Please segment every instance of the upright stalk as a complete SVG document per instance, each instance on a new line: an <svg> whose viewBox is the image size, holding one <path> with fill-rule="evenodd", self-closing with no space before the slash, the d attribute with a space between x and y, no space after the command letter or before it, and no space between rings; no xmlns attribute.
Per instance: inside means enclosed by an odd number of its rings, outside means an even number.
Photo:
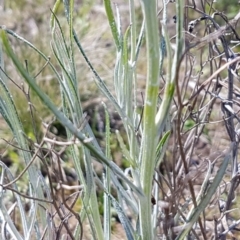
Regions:
<svg viewBox="0 0 240 240"><path fill-rule="evenodd" d="M140 223L141 235L142 239L153 239L153 231L151 217L151 198L152 182L154 170L155 162L156 138L156 132L155 119L158 95L159 79L159 39L157 18L156 7L156 1L142 0L142 6L145 22L146 41L147 47L147 70L148 68L147 76L146 93L144 110L143 129L143 134L141 146L141 153L140 157L141 165L140 171L141 177L141 183L145 196L140 199Z"/></svg>

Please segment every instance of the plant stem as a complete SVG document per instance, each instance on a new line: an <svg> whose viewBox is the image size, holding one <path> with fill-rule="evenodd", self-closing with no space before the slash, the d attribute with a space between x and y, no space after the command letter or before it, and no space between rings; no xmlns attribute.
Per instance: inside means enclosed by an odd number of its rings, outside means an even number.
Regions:
<svg viewBox="0 0 240 240"><path fill-rule="evenodd" d="M151 198L152 182L155 164L156 140L156 132L155 119L158 95L159 77L159 39L157 18L156 7L156 1L142 0L142 5L145 22L146 39L147 49L147 70L148 68L147 76L146 93L144 111L143 132L143 136L141 146L141 158L140 156L141 166L140 172L141 178L141 183L145 196L140 199L140 225L141 235L142 239L153 239L153 231L151 217Z"/></svg>

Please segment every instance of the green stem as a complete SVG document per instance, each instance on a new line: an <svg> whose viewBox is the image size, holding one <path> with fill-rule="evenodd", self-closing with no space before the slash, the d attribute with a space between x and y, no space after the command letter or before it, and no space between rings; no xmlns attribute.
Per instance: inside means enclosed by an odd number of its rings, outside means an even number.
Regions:
<svg viewBox="0 0 240 240"><path fill-rule="evenodd" d="M104 0L105 11L107 15L108 20L112 33L116 46L118 51L120 51L121 47L121 40L120 40L121 38L120 33L118 31L117 25L115 20L111 5L111 1L109 0Z"/></svg>
<svg viewBox="0 0 240 240"><path fill-rule="evenodd" d="M143 132L143 136L141 146L141 167L140 171L141 177L141 183L145 196L140 199L140 223L141 235L142 239L153 239L153 231L151 217L151 200L152 182L155 164L156 140L156 132L155 119L157 104L158 95L159 79L159 34L156 9L156 1L142 0L142 4L145 21L146 36L147 52L147 69L148 67L147 78L146 93L144 111Z"/></svg>

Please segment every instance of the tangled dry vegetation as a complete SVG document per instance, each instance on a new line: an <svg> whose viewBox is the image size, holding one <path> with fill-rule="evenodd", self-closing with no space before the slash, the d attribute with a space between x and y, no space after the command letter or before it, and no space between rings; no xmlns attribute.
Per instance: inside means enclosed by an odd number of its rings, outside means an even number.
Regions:
<svg viewBox="0 0 240 240"><path fill-rule="evenodd" d="M157 216L158 228L158 239L175 239L181 231L184 221L196 207L207 191L223 162L230 160L225 175L209 203L189 233L188 239L240 239L240 217L239 164L238 158L240 109L240 88L238 71L240 58L238 54L240 40L239 33L239 24L240 14L236 12L235 16L228 17L228 12L218 12L211 1L186 1L185 12L185 25L183 29L185 36L185 51L178 73L176 91L169 120L171 128L165 130L170 132L168 144L164 153L163 161L157 169L153 185L159 186L159 199L156 203L154 195L151 202L161 208L161 215ZM81 184L76 181L76 175L66 150L69 144L73 144L75 140L64 144L66 133L62 127L49 116L47 110L32 96L30 105L23 104L28 97L28 89L24 89L18 76L13 75L12 66L8 65L6 69L9 76L20 88L13 95L14 99L20 99L17 104L20 116L26 124L25 128L29 138L34 131L38 132L29 143L30 149L35 152L38 159L37 165L41 166L42 171L50 186L50 194L53 199L48 214L53 224L52 239L58 239L61 234L66 233L72 238L72 232L77 222L82 228L82 224L77 213L83 204L77 199L81 193ZM104 15L101 3L88 3L76 0L76 6L83 6L90 11L89 15L77 9L75 15L82 14L75 22L83 27L77 33L82 34L83 46L93 63L108 82L112 76L113 59L111 55L114 51L109 37L108 26L104 24ZM0 10L8 27L33 40L39 48L47 48L48 34L45 17L51 13L42 6L35 13L35 3L29 3L21 10L27 13L23 19L16 15L17 22L8 21L19 9L6 2L5 9ZM95 87L88 69L81 58L76 61L78 73L85 76L80 86L85 107L86 117L82 123L83 127L88 120L99 135L99 140L104 147L103 137L105 113L99 102L106 99L97 96L99 93ZM16 170L12 172L17 175L24 169L18 169L14 157L14 145L6 130L1 129L5 139L2 143L1 160ZM58 92L52 77L44 68L36 78L40 85L46 88L50 97L56 97L55 102L59 101L56 96ZM144 96L141 92L144 87L145 70L144 61L144 51L139 53L142 58L138 66L139 96L139 111L144 107ZM175 3L170 3L168 23L171 43L173 48L175 43L174 20L173 8ZM23 54L23 59L29 59L29 71L38 72L44 64L40 62L36 65L30 62L37 63L36 57ZM112 228L115 239L125 239L121 226L116 218ZM115 160L121 167L123 157L119 150L117 140L112 138ZM113 110L110 117L112 130L121 128L121 120ZM159 91L159 103L163 92L167 73L163 71L160 76L161 84ZM123 21L126 27L129 23L124 16L125 3L119 3ZM21 195L27 199L27 189L24 185L25 181L19 176L22 184ZM17 45L12 40L17 53L24 52L25 48ZM7 178L4 183L9 192L13 191ZM165 53L164 65L172 57ZM159 11L159 20L163 19L161 5ZM35 122L31 128L27 124L31 122L31 117ZM102 172L101 168L96 164L97 171ZM99 197L99 207L103 203ZM87 229L84 238L88 236ZM15 198L13 193L11 201ZM99 196L103 193L99 190ZM26 200L26 212L28 207ZM47 203L43 203L44 209ZM41 41L38 39L41 34ZM19 105L24 105L24 109Z"/></svg>
<svg viewBox="0 0 240 240"><path fill-rule="evenodd" d="M177 91L173 107L172 124L172 137L169 142L169 149L165 157L162 171L159 178L163 197L162 207L165 211L168 221L158 220L166 237L171 230L173 240L177 236L181 225L175 225L176 220L170 216L176 216L175 211L185 219L188 215L191 208L197 208L198 200L203 198L213 178L226 158L230 155L231 159L222 181L208 205L203 212L198 220L198 227L194 228L188 239L239 239L239 233L239 165L238 161L239 127L239 88L238 63L239 27L238 22L240 17L240 13L230 20L225 14L215 11L210 15L194 5L186 7L186 16L193 12L200 14L199 18L186 20L186 53L182 62L179 74ZM219 26L219 18L224 23Z"/></svg>

